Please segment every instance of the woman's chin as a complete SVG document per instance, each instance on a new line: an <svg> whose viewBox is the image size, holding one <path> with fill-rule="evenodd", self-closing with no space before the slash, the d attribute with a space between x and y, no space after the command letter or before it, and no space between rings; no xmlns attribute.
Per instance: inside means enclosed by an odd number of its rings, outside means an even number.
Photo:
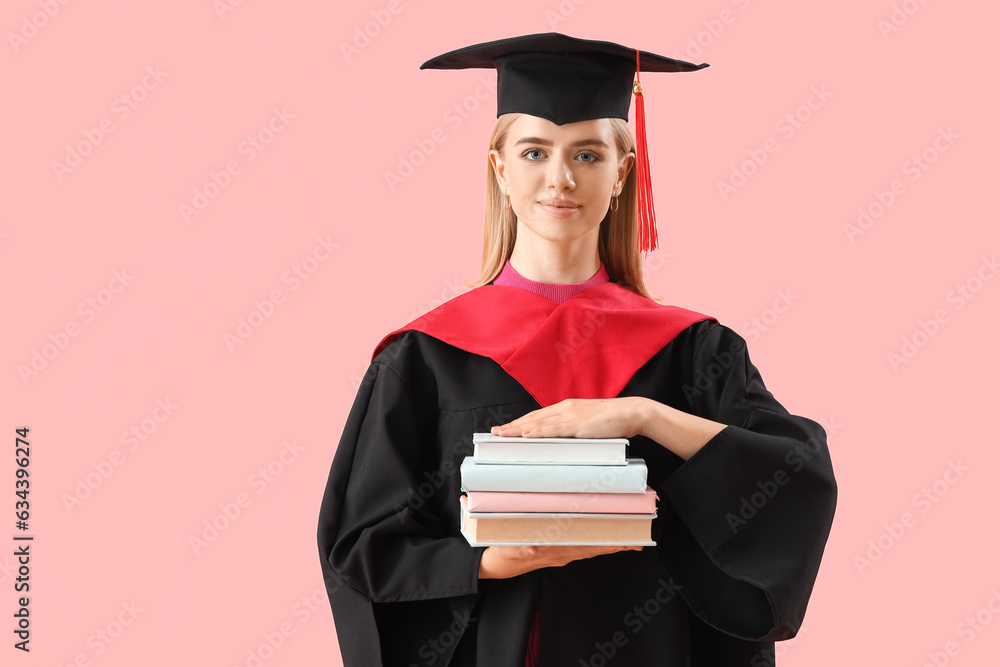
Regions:
<svg viewBox="0 0 1000 667"><path fill-rule="evenodd" d="M555 243L566 243L575 241L588 235L599 227L600 221L590 224L578 219L570 221L563 219L554 219L543 215L540 219L536 219L532 221L523 223L539 240Z"/></svg>

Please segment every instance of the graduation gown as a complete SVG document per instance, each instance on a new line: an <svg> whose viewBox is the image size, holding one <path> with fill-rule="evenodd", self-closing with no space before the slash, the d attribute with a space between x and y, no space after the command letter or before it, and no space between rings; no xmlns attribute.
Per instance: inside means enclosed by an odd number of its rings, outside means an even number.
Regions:
<svg viewBox="0 0 1000 667"><path fill-rule="evenodd" d="M435 665L522 667L536 605L540 611L540 659L545 667L666 666L760 667L774 664L773 641L793 637L801 624L832 522L837 492L823 427L810 419L789 414L766 388L739 334L707 316L640 297L615 283L593 286L560 305L519 288L487 285L461 295L386 337L375 350L336 451L320 511L318 537L321 564L346 667ZM459 533L460 463L472 453L472 435L563 399L642 396L727 425L687 461L647 438L631 437L628 456L646 459L649 486L660 496L652 535L658 546L596 557L501 580L477 580L482 547L472 548Z"/></svg>

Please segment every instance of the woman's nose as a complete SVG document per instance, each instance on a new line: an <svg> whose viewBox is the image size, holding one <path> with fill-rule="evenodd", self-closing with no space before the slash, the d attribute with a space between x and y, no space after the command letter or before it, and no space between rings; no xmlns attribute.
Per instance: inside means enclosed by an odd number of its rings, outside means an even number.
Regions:
<svg viewBox="0 0 1000 667"><path fill-rule="evenodd" d="M575 183L572 169L566 161L558 158L552 158L549 163L547 173L547 181L546 185L560 191L566 189L571 189L575 188Z"/></svg>

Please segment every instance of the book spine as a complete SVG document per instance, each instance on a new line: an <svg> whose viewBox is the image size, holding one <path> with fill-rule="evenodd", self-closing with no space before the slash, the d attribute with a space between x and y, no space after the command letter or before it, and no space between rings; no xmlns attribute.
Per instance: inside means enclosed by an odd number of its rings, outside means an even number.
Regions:
<svg viewBox="0 0 1000 667"><path fill-rule="evenodd" d="M577 512L630 514L655 513L657 496L651 488L642 493L560 493L540 492L536 493L473 491L468 491L468 506L470 511L477 512Z"/></svg>
<svg viewBox="0 0 1000 667"><path fill-rule="evenodd" d="M646 465L640 460L630 460L626 466L603 465L555 465L477 464L472 457L468 457L462 462L461 471L463 489L467 491L561 492L568 493L639 493L646 489Z"/></svg>
<svg viewBox="0 0 1000 667"><path fill-rule="evenodd" d="M530 515L518 515L500 518L474 517L463 507L461 526L461 531L472 545L507 544L654 544L651 539L651 515L576 515L570 514L534 516Z"/></svg>
<svg viewBox="0 0 1000 667"><path fill-rule="evenodd" d="M474 451L474 458L477 463L497 463L585 465L626 465L625 445L592 445L584 444L576 445L535 443L476 443Z"/></svg>

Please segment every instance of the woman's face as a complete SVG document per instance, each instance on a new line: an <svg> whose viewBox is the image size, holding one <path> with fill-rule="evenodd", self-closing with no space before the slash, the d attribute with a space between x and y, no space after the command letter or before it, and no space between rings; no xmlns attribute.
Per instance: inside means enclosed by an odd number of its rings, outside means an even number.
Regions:
<svg viewBox="0 0 1000 667"><path fill-rule="evenodd" d="M509 193L510 205L519 221L529 230L543 239L554 242L568 242L596 232L607 212L612 196L620 191L633 160L631 154L619 161L614 135L608 119L598 119L558 125L539 117L522 114L511 125L501 151L490 150L490 158L503 191Z"/></svg>

